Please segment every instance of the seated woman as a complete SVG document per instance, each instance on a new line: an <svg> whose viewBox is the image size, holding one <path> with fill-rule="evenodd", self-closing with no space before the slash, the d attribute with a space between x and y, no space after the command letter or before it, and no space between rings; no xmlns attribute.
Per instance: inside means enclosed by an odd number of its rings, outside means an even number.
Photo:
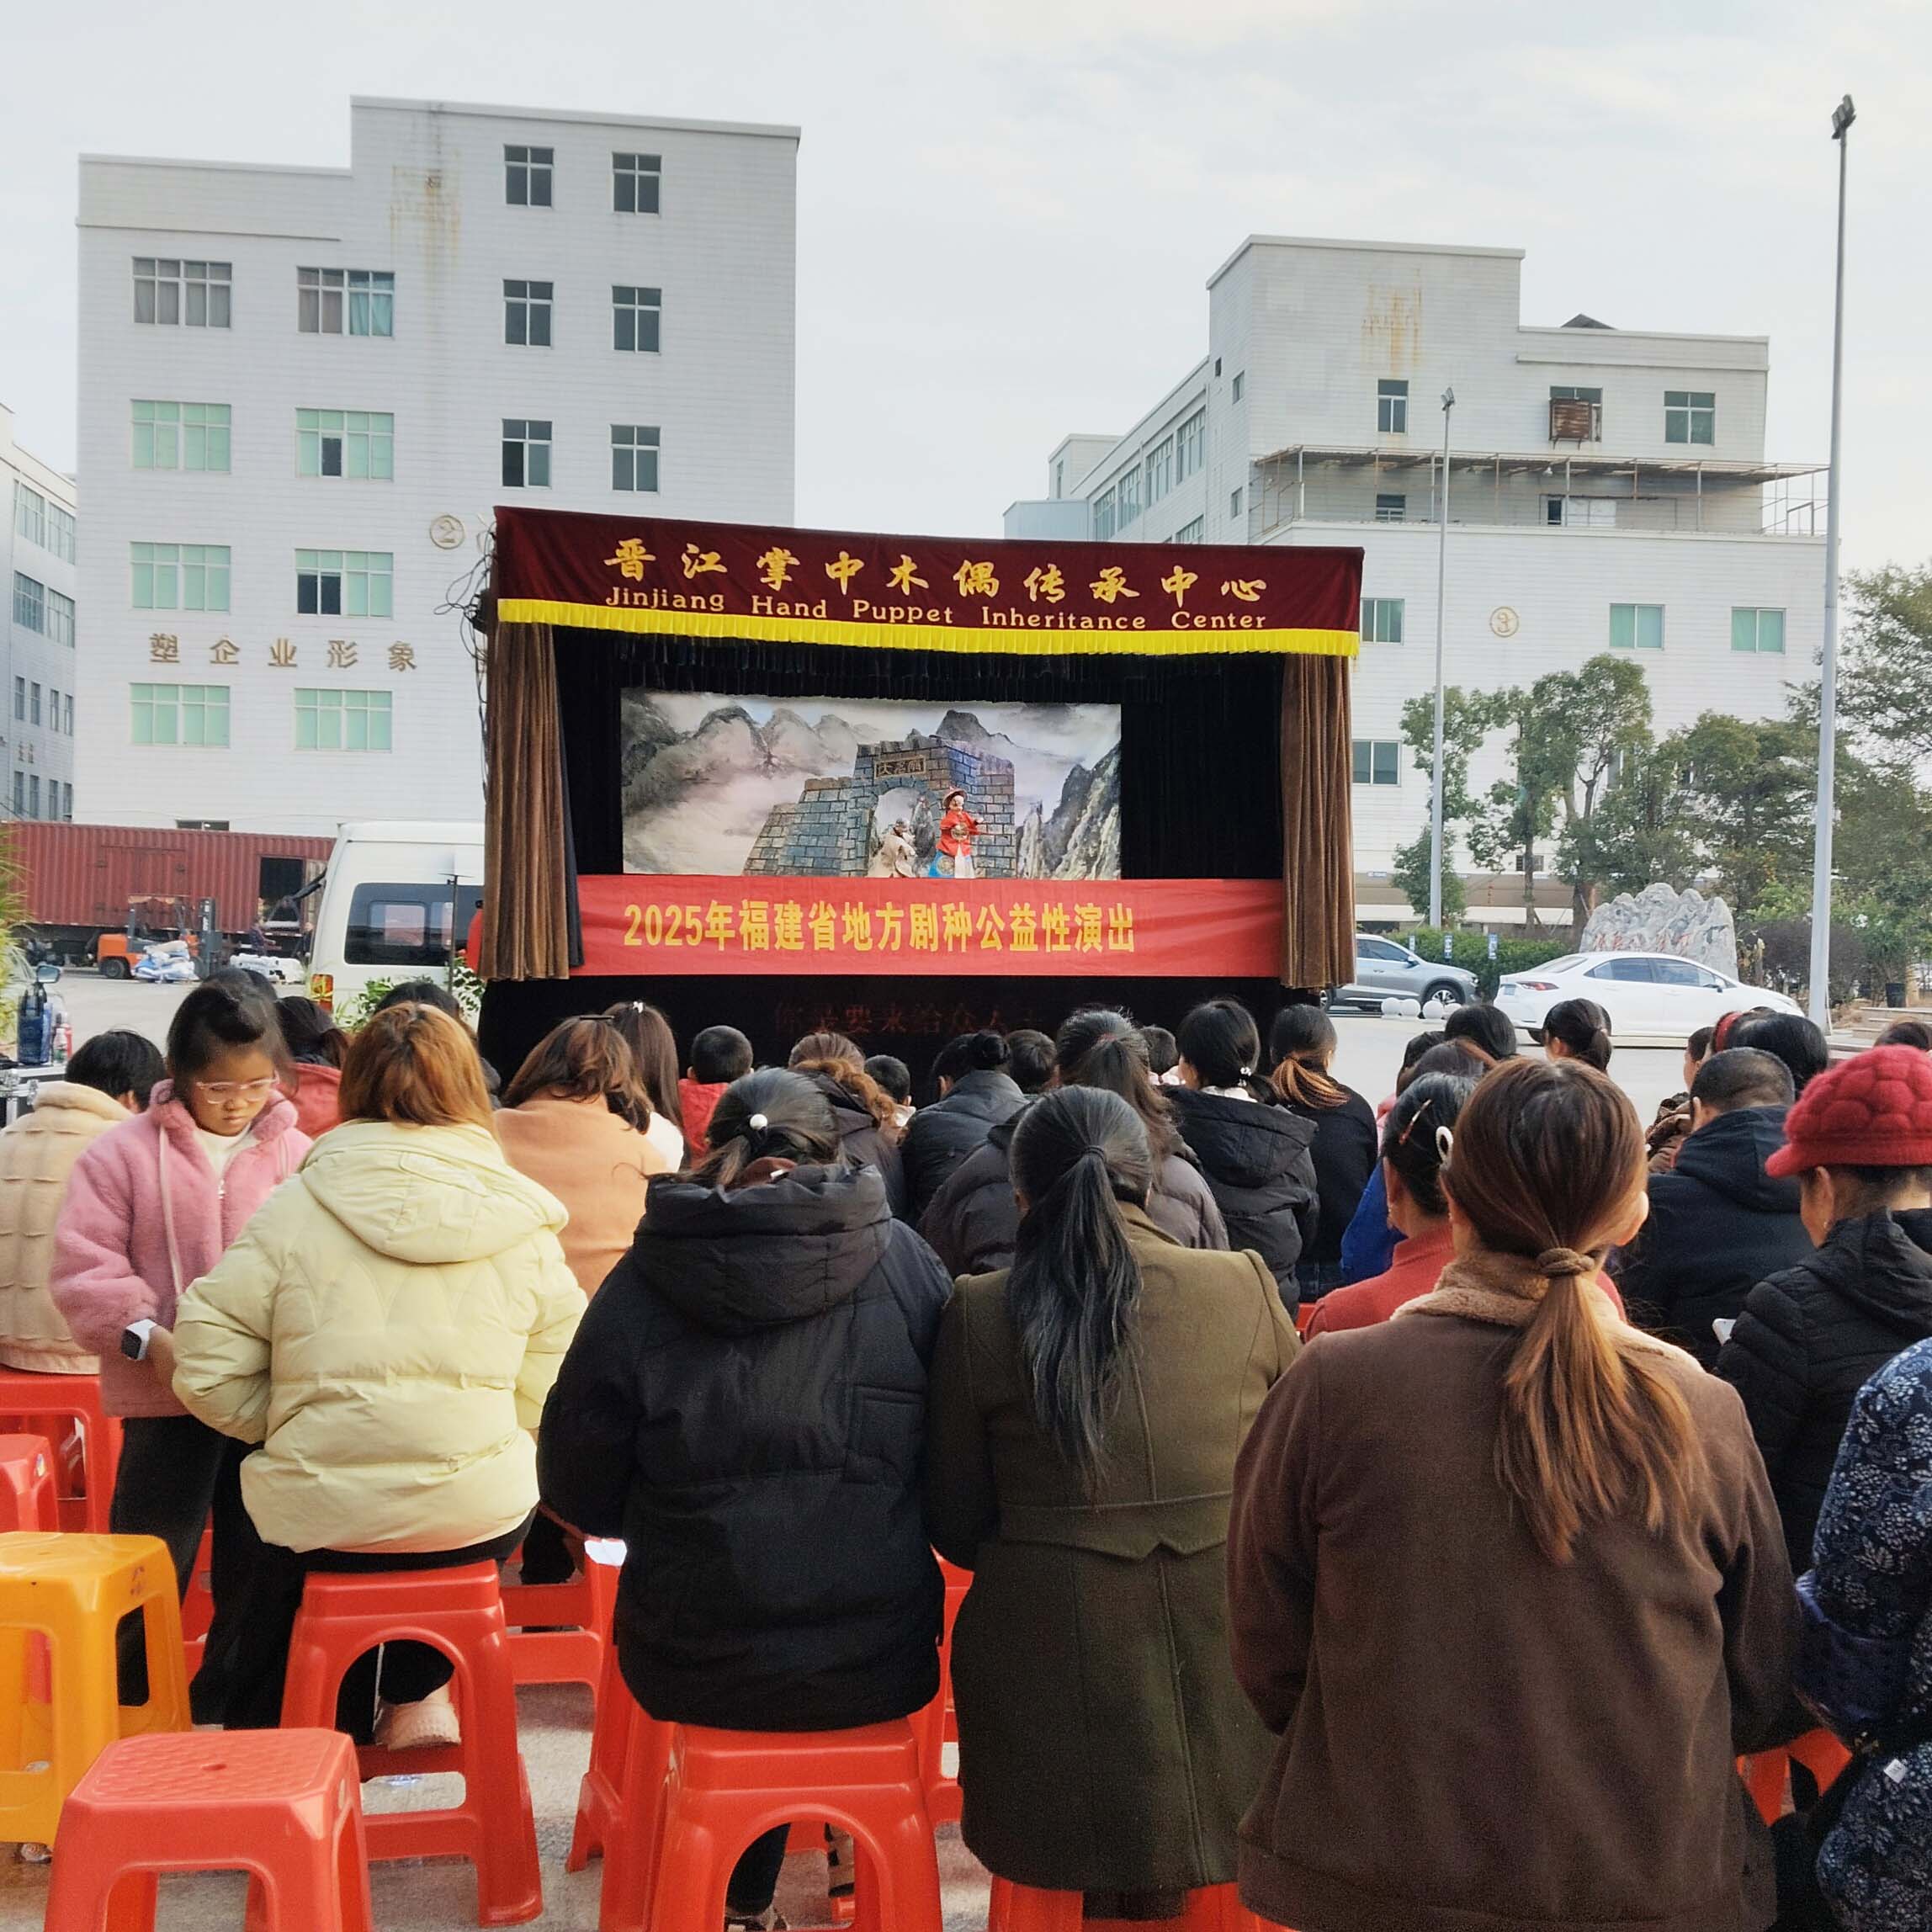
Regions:
<svg viewBox="0 0 1932 1932"><path fill-rule="evenodd" d="M694 1174L656 1178L630 1251L597 1296L559 1376L540 1433L539 1466L545 1505L584 1534L623 1537L627 1547L615 1627L619 1666L637 1701L657 1719L760 1733L845 1728L910 1716L936 1695L942 1588L922 1520L918 1478L925 1443L927 1367L949 1283L931 1250L893 1215L878 1169L842 1161L831 1104L808 1078L770 1068L737 1080L721 1098L709 1125L709 1155ZM730 1921L767 1924L788 1834L782 1826L745 1851L727 1893Z"/></svg>
<svg viewBox="0 0 1932 1932"><path fill-rule="evenodd" d="M241 1465L242 1497L265 1547L252 1567L226 1716L229 1728L278 1725L289 1642L309 1571L369 1572L455 1567L506 1556L521 1539L538 1500L532 1430L585 1303L557 1239L565 1213L555 1198L509 1168L496 1142L479 1059L464 1027L434 1009L406 1004L377 1013L354 1039L339 1089L343 1122L256 1214L220 1261L181 1298L174 1334L175 1394L204 1424L260 1448ZM447 1659L425 1646L400 1643L384 1647L380 1688L371 1658L344 1680L337 1725L399 1749L456 1741Z"/></svg>
<svg viewBox="0 0 1932 1932"><path fill-rule="evenodd" d="M897 1104L866 1070L863 1050L847 1035L816 1031L800 1038L791 1049L788 1065L807 1078L822 1094L832 1109L842 1156L857 1165L870 1164L878 1168L894 1215L903 1214L905 1197Z"/></svg>
<svg viewBox="0 0 1932 1932"><path fill-rule="evenodd" d="M1101 1089L1069 1086L1035 1101L1013 1133L1011 1171L1024 1210L1011 1271L962 1281L941 1324L926 1474L928 1524L942 1556L976 1573L955 1627L953 1659L966 1844L996 1875L1031 1887L1085 1892L1088 1917L1171 1918L1185 1892L1235 1877L1238 1825L1266 1766L1269 1738L1242 1697L1229 1662L1223 1561L1235 1457L1251 1419L1298 1347L1272 1276L1258 1255L1185 1249L1149 1217L1154 1167L1146 1126L1124 1099Z"/></svg>

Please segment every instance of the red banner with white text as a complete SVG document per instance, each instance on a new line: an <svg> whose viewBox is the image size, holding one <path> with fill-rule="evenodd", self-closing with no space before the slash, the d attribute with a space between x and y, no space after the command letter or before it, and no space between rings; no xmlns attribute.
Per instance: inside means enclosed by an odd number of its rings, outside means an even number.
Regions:
<svg viewBox="0 0 1932 1932"><path fill-rule="evenodd" d="M1282 883L1265 880L930 880L637 874L584 877L578 881L586 975L857 974L930 976L1273 976L1277 969L1284 905Z"/></svg>

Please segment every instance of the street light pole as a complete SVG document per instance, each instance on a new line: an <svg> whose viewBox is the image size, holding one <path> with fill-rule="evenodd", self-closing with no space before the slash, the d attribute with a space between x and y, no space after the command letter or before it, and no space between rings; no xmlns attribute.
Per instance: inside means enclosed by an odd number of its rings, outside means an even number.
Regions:
<svg viewBox="0 0 1932 1932"><path fill-rule="evenodd" d="M1450 422L1455 400L1453 389L1446 389L1441 401L1444 421L1442 481L1441 493L1436 636L1430 835L1430 925L1439 932L1443 926L1442 882L1444 859L1444 650L1446 556L1449 498Z"/></svg>
<svg viewBox="0 0 1932 1932"><path fill-rule="evenodd" d="M1809 974L1809 1011L1813 1022L1828 1032L1830 1026L1829 963L1835 771L1835 726L1839 584L1840 458L1848 132L1856 115L1850 95L1845 95L1832 115L1833 138L1839 148L1831 411L1819 738Z"/></svg>

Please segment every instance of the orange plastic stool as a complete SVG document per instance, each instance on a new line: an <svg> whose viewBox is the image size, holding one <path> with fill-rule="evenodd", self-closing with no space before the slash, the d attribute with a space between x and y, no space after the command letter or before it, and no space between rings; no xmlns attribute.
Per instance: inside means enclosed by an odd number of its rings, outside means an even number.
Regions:
<svg viewBox="0 0 1932 1932"><path fill-rule="evenodd" d="M1802 1735L1786 1746L1738 1760L1752 1798L1767 1826L1775 1824L1782 1814L1788 1788L1788 1771L1791 1762L1802 1764L1813 1774L1821 1793L1830 1787L1850 1764L1852 1754L1828 1731L1822 1728Z"/></svg>
<svg viewBox="0 0 1932 1932"><path fill-rule="evenodd" d="M1082 1896L1080 1892L1043 1890L994 1878L987 1932L1083 1932ZM1269 1932L1261 1920L1241 1904L1236 1887L1231 1883L1194 1890L1188 1894L1182 1918L1165 1923L1192 1932ZM1135 1932L1131 1921L1085 1920L1085 1932Z"/></svg>
<svg viewBox="0 0 1932 1932"><path fill-rule="evenodd" d="M54 1473L54 1453L46 1438L39 1435L0 1435L0 1531L58 1531L61 1526Z"/></svg>
<svg viewBox="0 0 1932 1932"><path fill-rule="evenodd" d="M188 1730L190 1721L173 1568L164 1544L151 1537L19 1531L0 1534L0 1841L52 1843L63 1802L104 1750L122 1735ZM150 1701L137 1707L119 1704L116 1633L123 1616L143 1612Z"/></svg>
<svg viewBox="0 0 1932 1932"><path fill-rule="evenodd" d="M471 1862L476 1871L480 1924L517 1924L539 1916L544 1906L528 1776L518 1748L515 1690L495 1563L484 1563L446 1569L356 1574L310 1572L293 1631L281 1719L283 1728L332 1728L340 1682L357 1659L386 1642L415 1640L440 1650L456 1666L453 1691L464 1735L455 1748L409 1751L367 1750L360 1760L363 1776L458 1771L464 1779L462 1801L444 1810L378 1814L364 1820L369 1856L376 1860L457 1855Z"/></svg>
<svg viewBox="0 0 1932 1932"><path fill-rule="evenodd" d="M624 1791L626 1821L620 1856L607 1856L602 1932L715 1932L723 1917L729 1878L743 1849L762 1834L799 1818L825 1819L853 1836L858 1859L857 1924L860 1932L941 1932L942 1917L937 1861L916 1738L909 1722L900 1721L850 1730L807 1733L753 1733L677 1726L665 1752L661 1832L648 1920L630 1914L627 1897L613 1882L642 1835L636 1829L656 1755L646 1726L634 1728Z"/></svg>
<svg viewBox="0 0 1932 1932"><path fill-rule="evenodd" d="M108 1748L70 1797L61 1822L45 1932L153 1932L158 1872L243 1868L253 1876L248 1924L263 1932L370 1932L372 1919L361 1807L353 1744L333 1731L286 1730L153 1736L125 1740Z"/></svg>
<svg viewBox="0 0 1932 1932"><path fill-rule="evenodd" d="M1317 1300L1299 1303L1293 1319L1298 1336L1305 1340L1319 1303Z"/></svg>
<svg viewBox="0 0 1932 1932"><path fill-rule="evenodd" d="M504 1585L501 1593L506 1623L510 1627L510 1650L514 1680L518 1685L581 1682L599 1694L610 1640L619 1571L617 1567L597 1561L586 1549L581 1574L565 1584Z"/></svg>
<svg viewBox="0 0 1932 1932"><path fill-rule="evenodd" d="M600 1893L598 1932L640 1932L654 1924L653 1903L662 1849L667 1784L671 1760L683 1733L677 1724L657 1721L642 1710L620 1683L618 1690L629 1709L616 1788L616 1802L606 1818L602 1844L605 1866ZM584 1815L580 1795L580 1829Z"/></svg>
<svg viewBox="0 0 1932 1932"><path fill-rule="evenodd" d="M581 1785L571 1845L566 1859L565 1870L573 1873L584 1868L591 1858L605 1854L619 1830L626 1756L634 1723L647 1722L621 1676L615 1643L607 1644L602 1679L598 1690L589 1766Z"/></svg>
<svg viewBox="0 0 1932 1932"><path fill-rule="evenodd" d="M53 1443L63 1431L51 1425L71 1423L78 1426L83 1443L83 1494L61 1495L61 1528L106 1535L121 1441L120 1420L106 1414L102 1407L98 1377L0 1370L0 1429L44 1435Z"/></svg>
<svg viewBox="0 0 1932 1932"><path fill-rule="evenodd" d="M944 1745L958 1743L957 1714L953 1696L950 1666L954 1628L958 1612L972 1582L972 1573L940 1561L945 1584L945 1606L940 1653L940 1689L934 1703L914 1720L919 1732L928 1812L934 1825L960 1821L963 1798L956 1775L947 1775L943 1765Z"/></svg>

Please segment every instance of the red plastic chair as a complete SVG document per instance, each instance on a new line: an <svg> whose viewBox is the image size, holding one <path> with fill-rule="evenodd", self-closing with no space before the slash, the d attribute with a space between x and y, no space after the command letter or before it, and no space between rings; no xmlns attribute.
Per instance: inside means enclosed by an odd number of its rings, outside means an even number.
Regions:
<svg viewBox="0 0 1932 1932"><path fill-rule="evenodd" d="M612 1630L619 1569L598 1561L586 1549L580 1574L565 1583L504 1585L502 1595L515 1681L518 1685L566 1683L584 1683L600 1696Z"/></svg>
<svg viewBox="0 0 1932 1932"><path fill-rule="evenodd" d="M958 1733L950 1671L953 1633L958 1614L973 1580L972 1573L940 1561L945 1584L945 1606L940 1653L940 1690L934 1703L913 1720L919 1732L928 1812L935 1825L958 1822L963 1813L963 1797L956 1775L947 1774L943 1764L943 1748L948 1744L957 1745Z"/></svg>
<svg viewBox="0 0 1932 1932"><path fill-rule="evenodd" d="M56 1444L72 1424L78 1429L82 1446L82 1492L76 1495L70 1487L61 1497L61 1529L103 1534L109 1532L109 1512L121 1441L119 1420L106 1414L102 1407L98 1377L0 1370L0 1430L40 1434ZM56 1486L66 1473L56 1459Z"/></svg>
<svg viewBox="0 0 1932 1932"><path fill-rule="evenodd" d="M634 1725L650 1722L636 1704L621 1675L614 1643L607 1646L602 1680L598 1690L589 1766L581 1783L573 1837L565 1868L571 1873L583 1869L592 1857L606 1855L624 1823L622 1807L626 1757Z"/></svg>
<svg viewBox="0 0 1932 1932"><path fill-rule="evenodd" d="M61 1529L52 1448L45 1436L38 1435L0 1435L0 1531L57 1531Z"/></svg>
<svg viewBox="0 0 1932 1932"><path fill-rule="evenodd" d="M607 1855L602 1932L715 1932L722 1919L729 1877L743 1849L759 1835L799 1818L823 1819L852 1834L858 1858L857 1924L859 1932L942 1932L938 1873L917 1741L909 1722L900 1721L851 1730L810 1733L748 1733L685 1726L634 1728L624 1790L625 1829L620 1855ZM648 1815L649 1796L659 1760L663 1762L661 1829L648 1919L632 1915L634 1892L613 1882L644 1836L635 1824Z"/></svg>
<svg viewBox="0 0 1932 1932"><path fill-rule="evenodd" d="M1305 1340L1319 1305L1319 1300L1299 1303L1294 1317L1295 1328L1298 1337Z"/></svg>
<svg viewBox="0 0 1932 1932"><path fill-rule="evenodd" d="M1821 1793L1831 1787L1851 1761L1851 1753L1828 1731L1822 1728L1800 1736L1787 1746L1738 1760L1738 1765L1752 1798L1767 1826L1775 1824L1783 1814L1788 1790L1789 1767L1793 1761L1802 1765L1812 1773Z"/></svg>
<svg viewBox="0 0 1932 1932"><path fill-rule="evenodd" d="M264 1932L370 1932L372 1918L360 1801L353 1747L347 1738L328 1730L159 1734L127 1738L109 1746L69 1797L60 1820L45 1932L152 1932L158 1872L242 1868L252 1875L248 1924Z"/></svg>
<svg viewBox="0 0 1932 1932"><path fill-rule="evenodd" d="M1083 1932L1082 1894L1077 1892L1048 1891L1022 1886L995 1877L993 1882L987 1932ZM1236 1887L1231 1883L1198 1889L1188 1894L1182 1918L1164 1923L1187 1932L1275 1932L1240 1903ZM1084 1932L1146 1932L1145 1925L1119 1920L1085 1920Z"/></svg>
<svg viewBox="0 0 1932 1932"><path fill-rule="evenodd" d="M601 1844L605 1863L599 1904L599 1932L644 1932L655 1926L653 1903L663 1840L667 1784L672 1757L683 1735L679 1726L658 1721L643 1711L620 1683L621 1701L630 1707L623 1730L623 1752L616 1770L615 1801L606 1815ZM585 1816L580 1794L579 1828Z"/></svg>
<svg viewBox="0 0 1932 1932"><path fill-rule="evenodd" d="M462 1801L445 1810L377 1814L365 1821L369 1857L379 1860L456 1856L472 1862L477 1876L479 1924L511 1925L536 1918L544 1906L528 1773L518 1750L514 1682L496 1566L487 1563L441 1570L358 1574L310 1574L293 1632L281 1719L284 1728L332 1726L339 1684L356 1659L387 1642L416 1640L440 1650L455 1666L454 1693L464 1735L457 1747L417 1751L366 1750L360 1754L363 1776L458 1771L464 1780Z"/></svg>

